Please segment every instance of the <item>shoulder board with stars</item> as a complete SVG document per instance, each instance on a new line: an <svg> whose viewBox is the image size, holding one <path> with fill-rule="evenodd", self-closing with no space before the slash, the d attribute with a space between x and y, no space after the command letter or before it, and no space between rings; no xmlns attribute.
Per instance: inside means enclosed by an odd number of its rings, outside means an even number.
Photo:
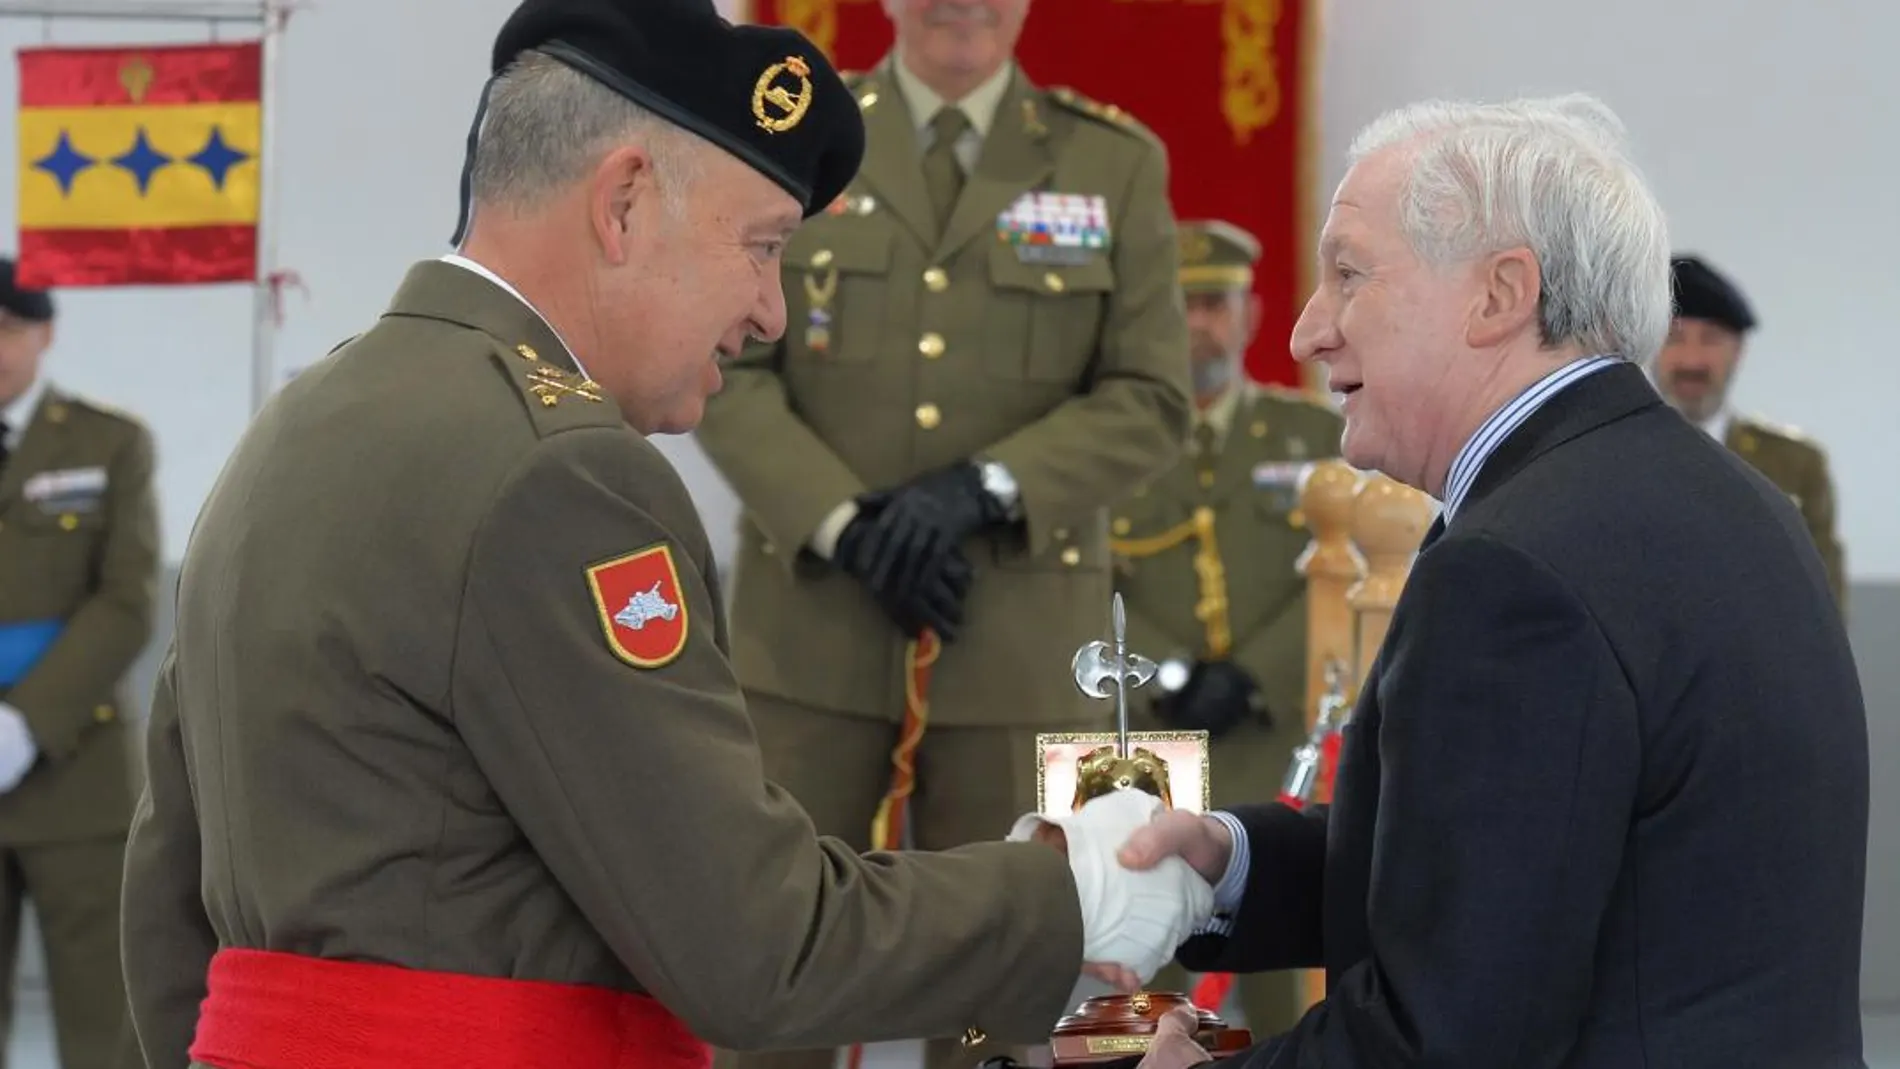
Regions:
<svg viewBox="0 0 1900 1069"><path fill-rule="evenodd" d="M57 421L64 418L58 407L61 403L67 410L76 409L116 422L143 427L143 422L135 413L96 399L61 391L53 404L48 407L49 415Z"/></svg>
<svg viewBox="0 0 1900 1069"><path fill-rule="evenodd" d="M1118 106L1101 102L1086 96L1067 86L1057 86L1050 90L1048 96L1052 101L1066 109L1132 134L1153 138L1152 132L1131 114Z"/></svg>
<svg viewBox="0 0 1900 1069"><path fill-rule="evenodd" d="M588 423L613 422L619 419L617 409L607 402L604 392L597 383L543 358L532 346L522 343L509 350L497 350L512 380L521 391L534 422L545 430Z"/></svg>

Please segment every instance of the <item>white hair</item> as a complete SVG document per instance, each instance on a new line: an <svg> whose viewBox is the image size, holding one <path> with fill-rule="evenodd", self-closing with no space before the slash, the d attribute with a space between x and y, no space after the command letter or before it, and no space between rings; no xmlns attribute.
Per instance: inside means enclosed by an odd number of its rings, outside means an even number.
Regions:
<svg viewBox="0 0 1900 1069"><path fill-rule="evenodd" d="M588 76L551 57L530 51L503 72L493 85L473 159L470 193L475 202L510 207L531 207L537 200L581 178L605 152L629 140L640 140L651 157L664 204L676 218L682 214L685 194L701 172L703 139L653 114Z"/></svg>
<svg viewBox="0 0 1900 1069"><path fill-rule="evenodd" d="M1668 239L1664 214L1626 151L1624 126L1612 110L1590 95L1576 94L1493 104L1433 101L1391 111L1367 126L1352 143L1349 156L1355 162L1385 148L1407 151L1411 169L1401 197L1401 225L1414 250L1426 261L1442 266L1525 245L1537 259L1542 281L1538 323L1545 345L1574 344L1588 351L1648 364L1664 345L1672 312Z"/></svg>

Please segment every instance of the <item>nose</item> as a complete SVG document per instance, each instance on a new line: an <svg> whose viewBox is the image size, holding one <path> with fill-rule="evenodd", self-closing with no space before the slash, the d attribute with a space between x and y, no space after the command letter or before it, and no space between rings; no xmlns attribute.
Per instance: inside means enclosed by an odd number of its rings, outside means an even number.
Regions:
<svg viewBox="0 0 1900 1069"><path fill-rule="evenodd" d="M751 315L751 328L754 335L764 342L776 342L783 336L787 323L788 314L782 284L781 272L769 271L765 273L767 280L760 290L759 298Z"/></svg>
<svg viewBox="0 0 1900 1069"><path fill-rule="evenodd" d="M1325 354L1339 346L1340 340L1335 318L1323 291L1316 291L1309 299L1295 325L1290 338L1291 355L1296 362L1305 363L1324 359Z"/></svg>

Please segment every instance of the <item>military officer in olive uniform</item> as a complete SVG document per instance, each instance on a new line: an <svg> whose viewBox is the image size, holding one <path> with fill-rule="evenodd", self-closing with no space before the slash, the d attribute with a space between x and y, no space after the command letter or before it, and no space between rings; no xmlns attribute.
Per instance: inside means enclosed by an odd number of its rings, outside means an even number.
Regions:
<svg viewBox="0 0 1900 1069"><path fill-rule="evenodd" d="M1106 730L1111 710L1078 694L1068 667L1077 647L1105 633L1112 593L1106 509L1179 457L1188 422L1185 314L1172 263L1176 243L1163 145L1129 115L1066 90L1041 87L1011 59L1027 0L949 6L894 0L895 50L851 84L867 126L867 157L848 190L788 246L784 267L789 326L781 343L748 348L711 404L697 437L743 505L733 600L734 656L772 776L804 804L821 830L866 847L891 781L906 708L924 705L909 828L916 846L936 849L990 836L1034 805L1034 737L1038 731ZM970 1064L992 1052L926 1036L929 1065ZM927 627L942 639L922 695L906 693L927 655L909 645ZM832 1051L809 1051L770 1063L829 1067Z"/></svg>
<svg viewBox="0 0 1900 1069"><path fill-rule="evenodd" d="M54 309L50 294L18 286L13 263L0 260L0 982L7 992L0 1009L9 1023L23 902L31 901L42 935L61 1061L65 1069L105 1069L133 1056L126 1025L117 920L123 854L134 794L124 678L151 636L159 552L152 438L140 421L57 388L43 375L43 357L52 341Z"/></svg>
<svg viewBox="0 0 1900 1069"><path fill-rule="evenodd" d="M1196 411L1188 458L1115 510L1112 528L1118 587L1127 602L1130 647L1163 663L1156 680L1134 700L1130 718L1138 730L1209 730L1212 740L1213 801L1220 806L1272 798L1305 731L1305 585L1295 564L1309 541L1297 508L1298 479L1304 464L1337 455L1344 423L1332 409L1303 394L1252 382L1244 370L1244 353L1253 340L1259 308L1252 275L1262 249L1254 236L1223 220L1182 222L1180 229L1180 278L1187 302ZM1304 1008L1297 972L1244 975L1237 982L1247 1023L1258 1036L1290 1030ZM1157 988L1182 990L1187 976L1177 965L1154 980Z"/></svg>
<svg viewBox="0 0 1900 1069"><path fill-rule="evenodd" d="M704 1069L711 1043L744 1049L837 1044L974 1030L1026 1043L1049 1034L1089 960L1141 964L1172 950L1196 921L1191 870L1148 884L1106 856L1143 822L1140 810L1099 810L1073 864L1066 843L988 841L945 853L868 857L816 834L804 810L766 778L734 672L718 578L691 493L647 435L690 431L719 380L717 359L784 328L777 261L788 237L856 174L864 137L856 102L816 46L791 30L726 23L708 0L527 0L501 28L466 181L466 238L452 255L414 265L382 317L287 386L258 414L207 498L181 566L176 633L158 674L123 901L126 977L139 1037L152 1067L511 1069L532 1066Z"/></svg>
<svg viewBox="0 0 1900 1069"><path fill-rule="evenodd" d="M1801 512L1825 564L1837 604L1846 612L1844 553L1837 529L1835 488L1823 446L1796 429L1732 410L1728 398L1747 338L1757 321L1747 299L1733 282L1696 255L1678 255L1671 262L1676 311L1668 338L1656 362L1655 379L1663 398L1746 461L1792 498Z"/></svg>

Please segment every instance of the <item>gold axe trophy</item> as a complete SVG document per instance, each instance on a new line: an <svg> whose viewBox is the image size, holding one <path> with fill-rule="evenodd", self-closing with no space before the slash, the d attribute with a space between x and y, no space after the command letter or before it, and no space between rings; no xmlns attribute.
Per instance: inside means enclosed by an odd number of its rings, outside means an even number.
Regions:
<svg viewBox="0 0 1900 1069"><path fill-rule="evenodd" d="M1118 789L1139 789L1158 797L1167 807L1206 811L1209 799L1207 731L1130 732L1127 693L1149 682L1158 670L1155 662L1126 648L1126 609L1118 592L1112 605L1112 642L1093 641L1079 648L1072 663L1076 685L1091 698L1116 700L1117 731L1113 733L1047 734L1037 736L1039 812L1058 817L1061 807L1074 811L1092 799ZM1144 991L1091 997L1057 1023L1050 1040L1054 1069L1121 1060L1147 1052L1159 1019L1171 1009L1193 1005L1185 993ZM1216 1014L1201 1008L1197 1041L1217 1057L1239 1051L1252 1044L1251 1032L1230 1026Z"/></svg>

